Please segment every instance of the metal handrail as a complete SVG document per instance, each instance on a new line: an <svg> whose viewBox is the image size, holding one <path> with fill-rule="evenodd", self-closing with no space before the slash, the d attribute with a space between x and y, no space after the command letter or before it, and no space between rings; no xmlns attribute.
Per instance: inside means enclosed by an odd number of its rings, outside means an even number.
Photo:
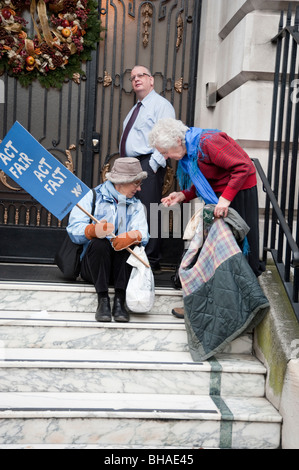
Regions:
<svg viewBox="0 0 299 470"><path fill-rule="evenodd" d="M280 226L283 231L288 242L293 255L292 261L291 262L293 267L299 267L299 249L297 244L294 239L291 231L280 208L276 198L272 190L268 180L258 159L253 159L256 169L262 181L264 190L269 198L269 199L276 214ZM264 250L268 251L271 249L264 246Z"/></svg>
<svg viewBox="0 0 299 470"><path fill-rule="evenodd" d="M268 200L271 204L276 216L275 222L279 224L281 230L284 234L288 244L289 250L291 250L292 258L290 264L294 269L294 275L292 281L289 275L289 271L281 260L279 255L279 251L272 247L265 246L267 241L268 232L268 228L266 225L270 223L265 216L265 221L264 244L263 249L265 261L267 252L270 252L274 261L281 279L283 283L290 302L299 323L299 300L298 296L299 288L299 249L290 229L280 208L274 193L272 190L267 177L264 172L259 160L257 159L253 159L257 172L263 184L263 189L267 196Z"/></svg>

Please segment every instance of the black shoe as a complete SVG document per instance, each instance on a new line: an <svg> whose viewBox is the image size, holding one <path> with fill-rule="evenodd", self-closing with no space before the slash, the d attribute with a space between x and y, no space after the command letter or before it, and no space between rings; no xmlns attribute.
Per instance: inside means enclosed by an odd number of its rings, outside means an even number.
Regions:
<svg viewBox="0 0 299 470"><path fill-rule="evenodd" d="M184 319L184 308L174 308L176 309L172 309L172 313L175 317L180 319Z"/></svg>
<svg viewBox="0 0 299 470"><path fill-rule="evenodd" d="M130 316L126 309L124 305L124 300L116 296L115 295L113 309L112 313L116 322L129 322L130 318Z"/></svg>
<svg viewBox="0 0 299 470"><path fill-rule="evenodd" d="M95 317L96 321L101 322L111 322L112 316L111 317L110 299L107 297L103 297L98 299L98 305Z"/></svg>

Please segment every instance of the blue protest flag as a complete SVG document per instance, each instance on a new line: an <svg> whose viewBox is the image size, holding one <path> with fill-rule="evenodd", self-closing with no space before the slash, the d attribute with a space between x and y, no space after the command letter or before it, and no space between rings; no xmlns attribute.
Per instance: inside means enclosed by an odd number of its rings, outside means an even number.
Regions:
<svg viewBox="0 0 299 470"><path fill-rule="evenodd" d="M81 180L72 173L40 144L19 122L15 123L5 137L0 145L0 168L5 174L11 178L56 217L61 221L72 209L90 190Z"/></svg>

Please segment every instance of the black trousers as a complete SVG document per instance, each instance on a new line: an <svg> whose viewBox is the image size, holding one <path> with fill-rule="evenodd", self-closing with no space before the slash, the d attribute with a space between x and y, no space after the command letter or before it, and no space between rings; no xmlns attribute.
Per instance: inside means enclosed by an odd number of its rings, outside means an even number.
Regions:
<svg viewBox="0 0 299 470"><path fill-rule="evenodd" d="M151 266L154 270L160 268L160 261L162 256L161 251L162 242L161 241L161 227L160 212L157 221L156 217L152 217L152 221L150 216L151 202L160 205L162 197L162 193L166 169L161 167L158 170L155 174L149 164L150 156L141 156L139 158L143 171L147 171L148 175L147 179L143 180L142 188L137 196L141 201L145 207L147 212L147 219L149 230L151 237L145 249L148 258ZM151 222L153 230L151 235ZM158 232L158 238L156 235Z"/></svg>
<svg viewBox="0 0 299 470"><path fill-rule="evenodd" d="M256 186L249 189L239 191L230 206L238 212L238 213L244 220L250 228L250 230L247 236L249 247L249 253L247 259L250 266L257 277L265 271L265 265L260 259L259 227L259 212L257 188Z"/></svg>
<svg viewBox="0 0 299 470"><path fill-rule="evenodd" d="M113 249L108 239L100 239L96 238L91 240L91 241L83 258L81 266L81 275L84 280L94 285L97 293L103 293L108 291L109 286L113 285L115 289L124 291L126 288L129 280L132 267L126 262L130 254L127 250L118 251L118 252Z"/></svg>

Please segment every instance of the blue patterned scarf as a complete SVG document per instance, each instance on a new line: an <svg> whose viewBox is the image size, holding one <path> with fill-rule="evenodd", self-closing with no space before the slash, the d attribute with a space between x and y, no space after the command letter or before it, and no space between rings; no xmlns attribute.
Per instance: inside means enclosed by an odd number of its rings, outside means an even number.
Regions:
<svg viewBox="0 0 299 470"><path fill-rule="evenodd" d="M202 150L202 143L213 133L219 132L219 130L204 129L196 128L190 128L186 133L186 143L187 155L183 157L183 159L179 161L177 171L177 178L182 191L190 188L192 184L195 186L197 194L200 197L204 200L206 204L218 204L218 198L207 180L198 167L198 154L201 153L204 159L204 154Z"/></svg>

